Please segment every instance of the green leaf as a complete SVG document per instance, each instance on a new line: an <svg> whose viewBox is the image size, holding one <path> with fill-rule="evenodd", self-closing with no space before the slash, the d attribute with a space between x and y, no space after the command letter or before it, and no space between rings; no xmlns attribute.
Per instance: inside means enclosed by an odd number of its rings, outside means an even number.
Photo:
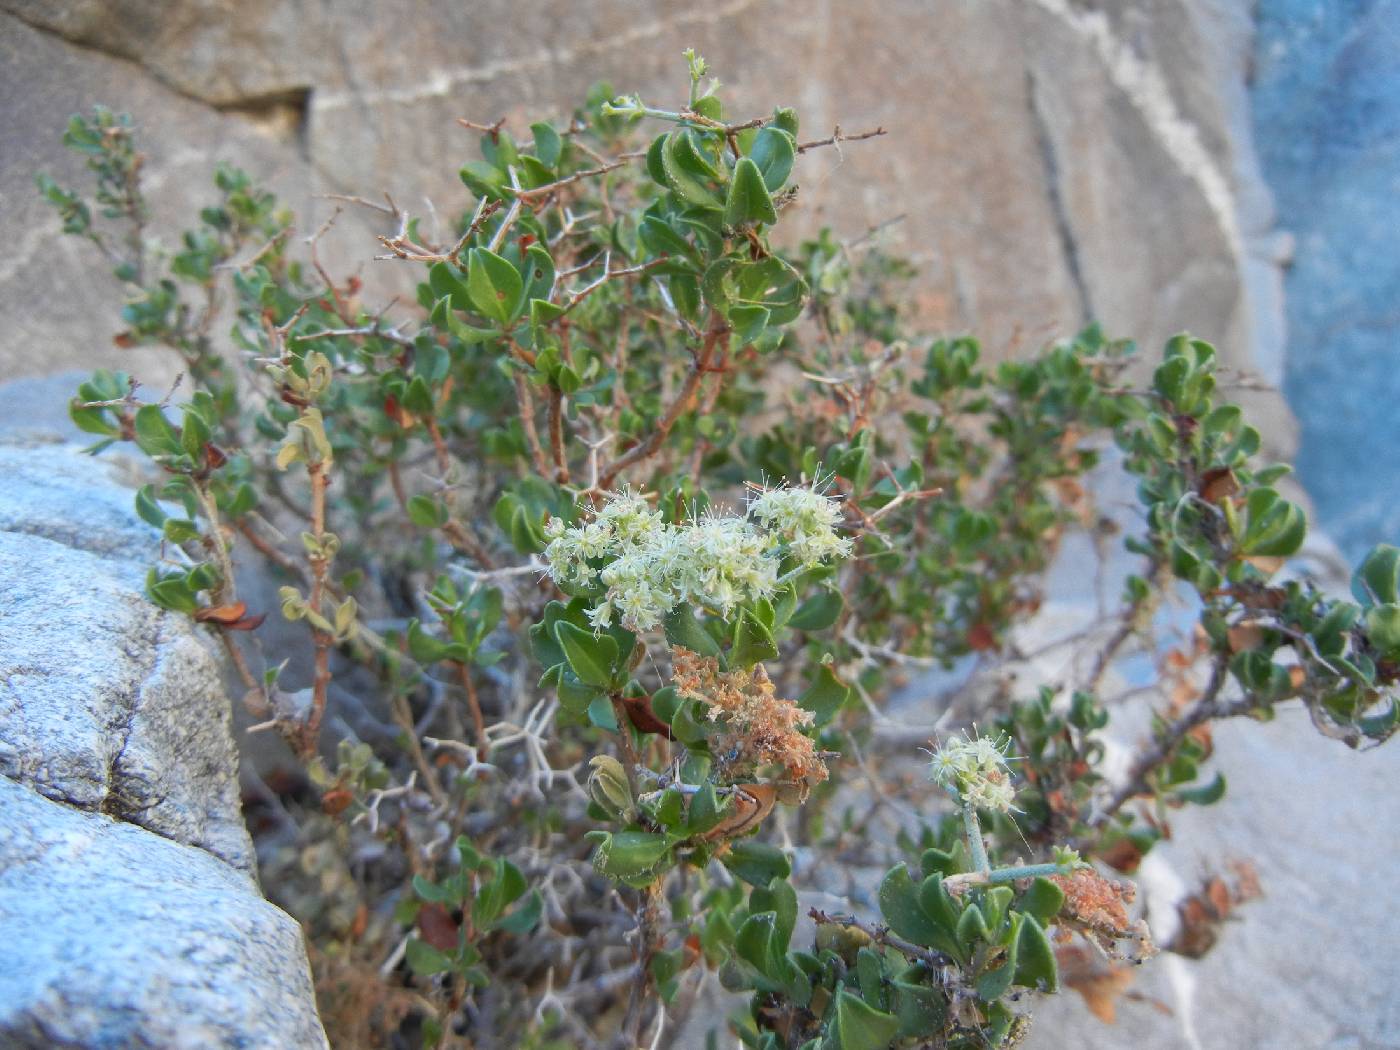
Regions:
<svg viewBox="0 0 1400 1050"><path fill-rule="evenodd" d="M773 911L751 914L744 920L736 934L734 945L736 954L761 974L774 982L781 983L785 976L783 961L775 944L777 917Z"/></svg>
<svg viewBox="0 0 1400 1050"><path fill-rule="evenodd" d="M182 414L182 425L180 438L183 451L197 462L202 458L206 444L213 438L209 428L199 412L187 407Z"/></svg>
<svg viewBox="0 0 1400 1050"><path fill-rule="evenodd" d="M734 843L722 859L726 867L737 877L754 886L766 887L773 878L787 879L791 873L791 865L787 855L775 846L749 839Z"/></svg>
<svg viewBox="0 0 1400 1050"><path fill-rule="evenodd" d="M423 629L418 619L411 619L408 624L407 637L410 653L417 662L427 665L447 657L449 647Z"/></svg>
<svg viewBox="0 0 1400 1050"><path fill-rule="evenodd" d="M607 634L596 635L569 622L559 622L555 628L555 636L564 653L569 666L582 683L599 688L607 688L612 684L614 667L619 655L617 643Z"/></svg>
<svg viewBox="0 0 1400 1050"><path fill-rule="evenodd" d="M665 167L663 153L667 144L668 134L660 134L653 140L646 154L646 166L648 173L655 183L664 187L669 187L669 179Z"/></svg>
<svg viewBox="0 0 1400 1050"><path fill-rule="evenodd" d="M472 304L481 314L506 326L519 315L524 305L524 286L519 272L507 260L485 248L472 248L469 253L468 278L467 285Z"/></svg>
<svg viewBox="0 0 1400 1050"><path fill-rule="evenodd" d="M1017 972L1017 962L1019 943L1019 934L1007 944L1004 961L995 969L983 972L978 978L975 985L978 997L986 1001L992 1001L998 999L1010 989ZM1012 921L1021 923L1034 921L1018 914Z"/></svg>
<svg viewBox="0 0 1400 1050"><path fill-rule="evenodd" d="M703 656L718 657L721 652L719 645L704 628L689 605L681 604L665 617L663 624L667 641L674 646L681 646Z"/></svg>
<svg viewBox="0 0 1400 1050"><path fill-rule="evenodd" d="M1177 801L1199 805L1209 805L1217 802L1224 797L1226 790L1226 780L1222 774L1217 773L1213 780L1207 784L1178 790L1173 793L1173 798Z"/></svg>
<svg viewBox="0 0 1400 1050"><path fill-rule="evenodd" d="M1058 972L1053 949L1042 926L1032 914L1024 913L1019 933L1014 983L1026 987L1037 988L1049 994L1058 991Z"/></svg>
<svg viewBox="0 0 1400 1050"><path fill-rule="evenodd" d="M563 307L538 298L530 300L530 315L532 327L538 328L546 326L563 315L564 311Z"/></svg>
<svg viewBox="0 0 1400 1050"><path fill-rule="evenodd" d="M1400 548L1383 543L1372 548L1352 577L1351 589L1358 602L1367 607L1374 605L1400 603Z"/></svg>
<svg viewBox="0 0 1400 1050"><path fill-rule="evenodd" d="M752 159L745 157L739 160L732 175L726 199L724 220L726 226L735 227L757 223L773 224L777 222L777 213L765 183L763 174Z"/></svg>
<svg viewBox="0 0 1400 1050"><path fill-rule="evenodd" d="M415 892L422 900L434 903L449 904L461 904L461 899L450 884L439 885L421 875L415 875L412 880L412 885Z"/></svg>
<svg viewBox="0 0 1400 1050"><path fill-rule="evenodd" d="M403 395L401 402L405 409L420 416L431 416L435 408L433 394L428 384L422 376L415 376L409 384Z"/></svg>
<svg viewBox="0 0 1400 1050"><path fill-rule="evenodd" d="M772 911L777 917L774 929L775 947L781 952L787 952L796 924L798 902L795 889L783 878L773 879L766 887L757 887L750 892L750 910Z"/></svg>
<svg viewBox="0 0 1400 1050"><path fill-rule="evenodd" d="M1372 645L1383 654L1388 654L1400 649L1400 604L1385 604L1368 609L1365 615L1366 634Z"/></svg>
<svg viewBox="0 0 1400 1050"><path fill-rule="evenodd" d="M938 922L921 906L919 889L913 882L905 865L898 864L886 873L878 892L878 900L883 919L897 935L924 947L936 948L960 959L961 953L953 934L956 918L946 923Z"/></svg>
<svg viewBox="0 0 1400 1050"><path fill-rule="evenodd" d="M638 232L643 244L656 255L665 254L685 259L692 259L696 253L694 247L665 220L657 216L647 216L641 221Z"/></svg>
<svg viewBox="0 0 1400 1050"><path fill-rule="evenodd" d="M156 405L144 405L136 411L134 421L135 441L142 451L151 456L180 455L183 450L178 434L166 418L161 408Z"/></svg>
<svg viewBox="0 0 1400 1050"><path fill-rule="evenodd" d="M440 261L430 266L428 285L435 301L447 298L452 300L450 305L460 310L466 310L471 301L467 285L458 269L448 261Z"/></svg>
<svg viewBox="0 0 1400 1050"><path fill-rule="evenodd" d="M525 293L526 299L548 301L552 292L556 275L555 266L551 255L541 244L531 244L525 255Z"/></svg>
<svg viewBox="0 0 1400 1050"><path fill-rule="evenodd" d="M712 784L706 781L691 799L687 815L687 833L691 836L702 835L717 825L732 802L732 798L728 795L722 799L718 796Z"/></svg>
<svg viewBox="0 0 1400 1050"><path fill-rule="evenodd" d="M1017 910L1033 917L1042 925L1048 925L1058 914L1065 898L1064 892L1056 883L1045 877L1037 877L1017 903Z"/></svg>
<svg viewBox="0 0 1400 1050"><path fill-rule="evenodd" d="M684 128L678 128L666 136L660 152L665 184L682 200L703 209L718 210L723 204L713 185L718 179L718 172L703 156L694 138L697 132ZM648 166L650 171L652 161L648 154Z"/></svg>
<svg viewBox="0 0 1400 1050"><path fill-rule="evenodd" d="M563 149L563 141L558 132L547 122L538 122L531 125L536 157L547 167L552 168L558 163Z"/></svg>
<svg viewBox="0 0 1400 1050"><path fill-rule="evenodd" d="M826 1035L822 1044L823 1050L886 1050L899 1033L899 1022L895 1016L876 1009L844 988L837 992L831 1012Z"/></svg>
<svg viewBox="0 0 1400 1050"><path fill-rule="evenodd" d="M473 345L497 336L499 332L488 328L479 328L468 325L457 315L453 298L443 297L436 302L430 315L431 324L440 329L445 328L453 336L466 345Z"/></svg>
<svg viewBox="0 0 1400 1050"><path fill-rule="evenodd" d="M758 131L748 155L761 173L764 184L768 191L775 192L782 188L790 173L796 156L795 142L792 136L779 128L769 126Z"/></svg>
<svg viewBox="0 0 1400 1050"><path fill-rule="evenodd" d="M747 344L755 341L761 336L771 320L771 313L766 307L755 305L734 305L729 308L727 315L735 339L741 344Z"/></svg>
<svg viewBox="0 0 1400 1050"><path fill-rule="evenodd" d="M797 700L798 706L814 714L814 725L819 728L829 724L851 696L851 688L839 680L829 665L821 665L812 684Z"/></svg>
<svg viewBox="0 0 1400 1050"><path fill-rule="evenodd" d="M924 878L919 887L919 904L927 916L952 939L960 917L960 905L949 893L943 883L943 877L937 874Z"/></svg>
<svg viewBox="0 0 1400 1050"><path fill-rule="evenodd" d="M406 510L411 523L423 528L438 528L445 524L448 519L447 509L430 496L419 494L409 498L406 504Z"/></svg>
<svg viewBox="0 0 1400 1050"><path fill-rule="evenodd" d="M589 721L593 726L611 732L617 732L619 728L614 707L610 698L605 695L599 695L589 702L587 713Z"/></svg>
<svg viewBox="0 0 1400 1050"><path fill-rule="evenodd" d="M979 942L990 940L988 925L981 909L977 904L969 904L963 910L956 925L956 935L965 955L971 955Z"/></svg>
<svg viewBox="0 0 1400 1050"><path fill-rule="evenodd" d="M593 832L589 834L599 842L592 859L594 867L603 874L618 878L628 879L647 876L667 853L670 847L670 840L667 836L640 831L624 831L616 833Z"/></svg>
<svg viewBox="0 0 1400 1050"><path fill-rule="evenodd" d="M771 633L748 612L741 612L736 625L733 644L729 653L729 662L733 669L746 669L761 661L777 658L778 651Z"/></svg>
<svg viewBox="0 0 1400 1050"><path fill-rule="evenodd" d="M1306 537L1306 518L1300 507L1279 497L1272 489L1255 489L1249 495L1246 502L1248 522L1241 546L1248 555L1269 557L1287 557L1297 552Z"/></svg>
<svg viewBox="0 0 1400 1050"><path fill-rule="evenodd" d="M413 973L420 976L428 976L449 971L452 967L452 958L419 938L413 937L407 943L405 949L405 958Z"/></svg>
<svg viewBox="0 0 1400 1050"><path fill-rule="evenodd" d="M802 603L789 620L787 626L809 632L825 630L835 624L843 607L843 599L840 593L831 589L823 589Z"/></svg>
<svg viewBox="0 0 1400 1050"><path fill-rule="evenodd" d="M884 995L884 970L881 956L869 948L862 947L858 950L856 970L858 984L862 998L866 1001L881 1007L885 1006Z"/></svg>
<svg viewBox="0 0 1400 1050"><path fill-rule="evenodd" d="M162 528L168 516L157 501L154 494L154 486L148 484L139 489L135 498L135 508L139 517L144 521L157 528Z"/></svg>
<svg viewBox="0 0 1400 1050"><path fill-rule="evenodd" d="M899 1036L909 1037L930 1036L942 1029L946 1013L946 1001L941 993L930 986L896 980L891 983L893 998L893 1008L899 1024Z"/></svg>
<svg viewBox="0 0 1400 1050"><path fill-rule="evenodd" d="M531 890L525 902L504 917L494 921L492 928L513 934L522 934L528 932L538 924L542 911L542 898L537 890Z"/></svg>

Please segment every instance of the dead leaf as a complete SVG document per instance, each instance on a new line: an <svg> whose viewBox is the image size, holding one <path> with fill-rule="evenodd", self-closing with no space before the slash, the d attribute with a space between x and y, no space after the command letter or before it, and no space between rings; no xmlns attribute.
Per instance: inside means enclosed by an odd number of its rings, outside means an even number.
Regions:
<svg viewBox="0 0 1400 1050"><path fill-rule="evenodd" d="M352 791L343 787L329 790L324 793L321 800L321 808L327 815L336 816L343 812L354 800L354 795Z"/></svg>
<svg viewBox="0 0 1400 1050"><path fill-rule="evenodd" d="M1256 650L1264 643L1264 627L1256 622L1251 621L1240 623L1230 627L1227 632L1227 638L1230 649L1234 653Z"/></svg>
<svg viewBox="0 0 1400 1050"><path fill-rule="evenodd" d="M1226 467L1218 467L1207 471L1202 475L1198 488L1198 494L1206 501L1217 505L1240 491L1240 485L1232 470Z"/></svg>
<svg viewBox="0 0 1400 1050"><path fill-rule="evenodd" d="M1082 945L1077 944L1057 948L1055 954L1062 982L1080 994L1090 1012L1103 1023L1112 1024L1116 1022L1117 1001L1134 981L1131 966L1111 963Z"/></svg>
<svg viewBox="0 0 1400 1050"><path fill-rule="evenodd" d="M247 612L246 602L239 601L234 603L215 607L208 607L197 610L194 614L194 619L198 622L209 622L224 625L235 622L243 618Z"/></svg>
<svg viewBox="0 0 1400 1050"><path fill-rule="evenodd" d="M454 951L458 946L459 925L443 905L436 903L424 903L418 912L418 927L423 940L432 946L442 951Z"/></svg>
<svg viewBox="0 0 1400 1050"><path fill-rule="evenodd" d="M649 697L628 698L624 697L622 701L630 722L639 732L659 735L668 740L672 739L671 727L655 715Z"/></svg>
<svg viewBox="0 0 1400 1050"><path fill-rule="evenodd" d="M741 834L757 826L771 811L776 801L777 791L773 785L754 783L735 786L733 807L729 814L701 837L707 840L723 839Z"/></svg>
<svg viewBox="0 0 1400 1050"><path fill-rule="evenodd" d="M991 628L984 623L979 622L973 625L968 631L966 640L970 649L975 652L985 652L996 648L996 638Z"/></svg>

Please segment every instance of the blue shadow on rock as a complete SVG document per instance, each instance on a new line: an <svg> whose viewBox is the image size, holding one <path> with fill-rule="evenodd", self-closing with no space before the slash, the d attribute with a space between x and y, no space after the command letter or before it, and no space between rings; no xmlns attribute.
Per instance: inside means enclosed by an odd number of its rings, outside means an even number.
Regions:
<svg viewBox="0 0 1400 1050"><path fill-rule="evenodd" d="M1377 542L1400 542L1400 0L1259 0L1253 93L1256 141L1265 176L1276 198L1279 225L1296 237L1295 260L1286 280L1288 335L1284 391L1302 426L1299 476L1315 500L1320 523L1353 559Z"/></svg>

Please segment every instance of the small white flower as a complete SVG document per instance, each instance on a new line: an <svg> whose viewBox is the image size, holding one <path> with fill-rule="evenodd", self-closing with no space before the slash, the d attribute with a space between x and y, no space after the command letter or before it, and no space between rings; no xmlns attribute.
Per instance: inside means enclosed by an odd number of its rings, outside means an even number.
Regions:
<svg viewBox="0 0 1400 1050"><path fill-rule="evenodd" d="M816 566L828 558L849 556L852 544L849 539L838 536L835 530L840 520L839 504L811 487L783 487L765 490L751 500L748 513L767 529L788 543L791 553L806 567Z"/></svg>
<svg viewBox="0 0 1400 1050"><path fill-rule="evenodd" d="M1005 739L953 737L932 753L929 774L933 781L956 792L962 800L976 807L1007 812L1014 808L1015 791L1011 783L1006 750L1011 741Z"/></svg>
<svg viewBox="0 0 1400 1050"><path fill-rule="evenodd" d="M606 595L589 616L596 629L610 624L615 616L630 629L645 630L656 626L680 603L695 603L727 615L738 605L772 594L778 585L781 547L783 543L806 566L849 553L850 541L836 536L832 528L839 515L835 503L809 489L782 489L763 494L749 509L753 518L713 514L687 524L668 525L640 494L628 491L612 495L587 523L567 528L556 518L546 526L550 541L544 552L549 574L560 585L606 587Z"/></svg>

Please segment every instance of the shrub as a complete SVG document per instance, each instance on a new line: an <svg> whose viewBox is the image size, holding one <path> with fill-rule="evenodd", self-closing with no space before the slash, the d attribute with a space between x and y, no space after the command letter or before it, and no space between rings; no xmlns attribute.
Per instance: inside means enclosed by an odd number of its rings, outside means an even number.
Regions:
<svg viewBox="0 0 1400 1050"><path fill-rule="evenodd" d="M775 245L802 156L844 137L803 141L793 110L733 121L690 53L690 95L674 112L598 87L566 124L534 123L519 143L502 123L478 126L482 159L461 168L468 206L441 244L394 202L345 201L383 214L380 256L418 271L417 311L364 304L357 280L332 277L307 237L297 258L290 214L242 171L218 169L215 201L170 252L149 241L132 123L103 110L73 119L64 140L90 160L95 197L39 180L70 234L91 240L129 292L118 343L168 345L190 380L185 401L148 400L127 375L98 373L79 391L71 415L99 444L133 443L160 475L136 495L137 510L166 540L147 585L153 602L202 622L227 650L260 728L277 730L306 769L310 784L263 800L282 830L263 838L268 887L307 924L327 1024L340 1044L557 1046L653 1044L692 1014L709 973L750 1003L726 1022L747 1047L999 1046L1016 1042L1077 944L1135 959L1153 950L1110 868L1130 873L1180 806L1219 799L1225 778L1208 767L1210 723L1301 702L1321 732L1361 747L1394 732L1400 656L1400 549L1378 547L1355 574L1355 602L1333 600L1285 564L1305 540L1304 513L1275 487L1287 468L1258 464L1259 434L1219 393L1214 349L1185 335L1171 340L1145 387L1134 379L1132 346L1090 329L1027 360L988 365L974 340L912 333L899 303L912 271L868 240ZM946 723L925 761L909 733L876 733L895 687L932 669L1007 657L1011 628L1031 618L1057 538L1086 512L1082 478L1104 455L1137 478L1144 526L1125 542L1143 560L1111 622L1080 638L1085 674L966 714L989 728ZM1120 779L1103 774L1109 673L1120 651L1153 641L1152 611L1167 595L1194 598L1198 640L1176 658L1175 689ZM280 582L280 615L305 630L273 637L239 593L234 545L256 553ZM798 894L825 871L848 872L861 915L803 907ZM327 732L334 686L393 727L361 740L344 718Z"/></svg>

